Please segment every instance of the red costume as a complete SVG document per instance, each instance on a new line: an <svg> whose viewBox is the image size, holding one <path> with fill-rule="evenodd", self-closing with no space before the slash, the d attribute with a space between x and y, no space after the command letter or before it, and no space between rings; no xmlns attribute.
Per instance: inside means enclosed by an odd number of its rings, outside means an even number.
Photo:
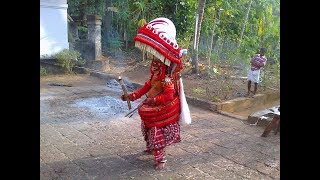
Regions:
<svg viewBox="0 0 320 180"><path fill-rule="evenodd" d="M166 162L164 148L167 146L181 141L180 136L180 127L179 122L181 111L181 89L180 72L183 68L181 62L182 55L184 55L186 50L181 50L176 42L175 37L176 30L174 24L169 19L163 18L158 18L141 27L138 31L138 35L134 38L135 42L135 46L150 53L153 57L150 68L151 74L148 81L138 90L128 95L128 98L132 101L140 98L146 94L147 98L140 103L138 111L142 121L141 122L142 133L146 142L146 152L153 152L156 162L156 166ZM123 94L122 100L126 99Z"/></svg>

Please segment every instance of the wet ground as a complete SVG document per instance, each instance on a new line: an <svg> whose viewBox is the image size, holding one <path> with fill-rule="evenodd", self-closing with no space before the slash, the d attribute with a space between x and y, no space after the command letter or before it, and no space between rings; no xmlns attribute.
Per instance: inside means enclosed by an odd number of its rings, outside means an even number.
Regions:
<svg viewBox="0 0 320 180"><path fill-rule="evenodd" d="M168 163L166 169L159 171L153 170L153 156L142 154L145 144L140 129L140 118L136 112L131 118L123 117L129 111L126 102L120 101L121 89L115 80L106 81L86 75L78 75L74 76L52 76L41 79L40 102L40 179L229 179L280 179L280 135L271 133L267 138L259 137L263 132L263 127L251 126L245 122L191 106L192 125L181 126L182 142L166 148ZM72 87L62 86L48 86L52 82L72 84ZM136 107L139 102L134 102L131 107Z"/></svg>

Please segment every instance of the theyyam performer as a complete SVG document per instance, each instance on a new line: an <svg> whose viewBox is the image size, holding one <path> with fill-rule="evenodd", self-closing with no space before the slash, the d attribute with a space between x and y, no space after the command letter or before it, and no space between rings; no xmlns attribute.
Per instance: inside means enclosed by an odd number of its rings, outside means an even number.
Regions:
<svg viewBox="0 0 320 180"><path fill-rule="evenodd" d="M187 49L181 49L176 41L176 28L172 21L166 18L156 18L138 29L137 34L134 38L135 46L143 51L146 51L151 58L150 73L149 79L144 84L141 88L127 95L122 95L121 98L125 102L128 98L131 102L138 99L145 95L148 97L138 105L138 113L141 119L141 127L142 133L146 142L146 148L145 153L153 154L155 161L154 169L159 170L164 168L166 163L165 147L181 141L180 132L180 124L191 124L191 118L189 108L185 96L183 88L182 79L180 73L183 68L182 61L182 57L187 53Z"/></svg>

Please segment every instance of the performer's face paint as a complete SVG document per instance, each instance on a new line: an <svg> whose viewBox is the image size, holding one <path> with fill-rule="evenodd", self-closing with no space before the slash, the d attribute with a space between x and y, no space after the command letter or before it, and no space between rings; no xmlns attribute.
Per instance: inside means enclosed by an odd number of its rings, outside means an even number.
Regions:
<svg viewBox="0 0 320 180"><path fill-rule="evenodd" d="M161 63L163 63L159 60L158 59L154 59L151 64L151 69L154 74L158 74L161 70Z"/></svg>
<svg viewBox="0 0 320 180"><path fill-rule="evenodd" d="M150 67L151 73L156 75L161 74L161 73L164 69L165 65L158 59L154 58L151 63L151 69Z"/></svg>

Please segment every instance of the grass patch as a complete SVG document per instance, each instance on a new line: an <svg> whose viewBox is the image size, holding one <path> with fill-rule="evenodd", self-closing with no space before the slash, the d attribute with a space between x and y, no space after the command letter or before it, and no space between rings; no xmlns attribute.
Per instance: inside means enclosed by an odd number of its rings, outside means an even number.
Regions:
<svg viewBox="0 0 320 180"><path fill-rule="evenodd" d="M47 69L41 66L40 67L40 76L47 76L48 74Z"/></svg>
<svg viewBox="0 0 320 180"><path fill-rule="evenodd" d="M206 90L204 88L198 87L196 88L192 88L192 93L200 95L205 95L206 94Z"/></svg>

